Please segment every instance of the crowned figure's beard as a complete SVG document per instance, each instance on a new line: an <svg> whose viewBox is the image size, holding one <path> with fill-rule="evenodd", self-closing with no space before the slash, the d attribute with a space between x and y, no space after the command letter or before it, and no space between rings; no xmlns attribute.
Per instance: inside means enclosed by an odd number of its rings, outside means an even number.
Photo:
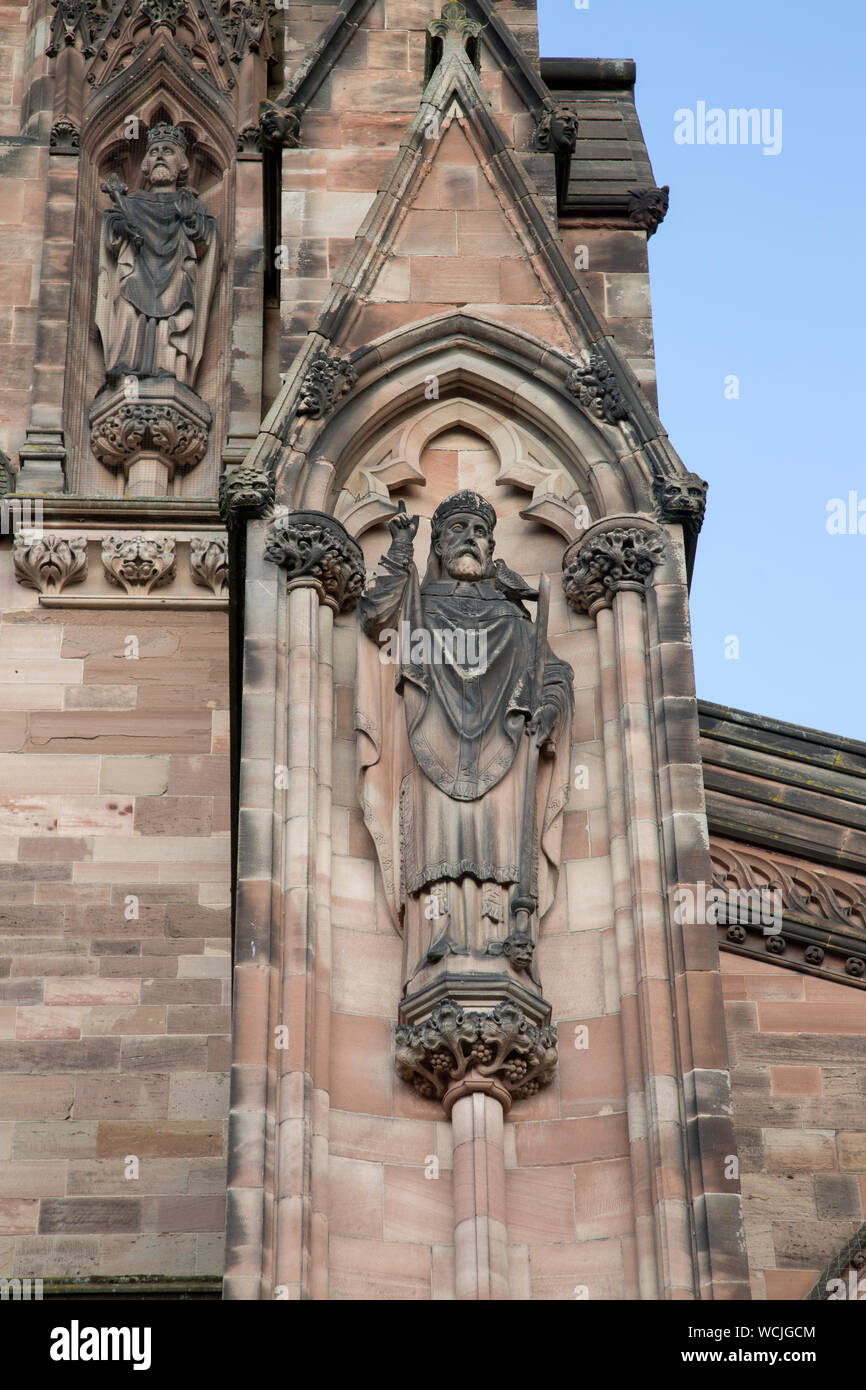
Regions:
<svg viewBox="0 0 866 1390"><path fill-rule="evenodd" d="M468 553L462 553L448 559L446 567L450 577L461 579L479 579L483 574L483 564L476 556Z"/></svg>

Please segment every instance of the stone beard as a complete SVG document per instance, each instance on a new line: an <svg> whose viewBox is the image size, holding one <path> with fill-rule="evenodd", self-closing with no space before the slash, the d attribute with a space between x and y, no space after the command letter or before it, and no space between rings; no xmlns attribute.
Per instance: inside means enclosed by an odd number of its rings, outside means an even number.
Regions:
<svg viewBox="0 0 866 1390"><path fill-rule="evenodd" d="M126 375L148 378L171 377L192 388L203 350L208 317L216 279L218 251L215 219L191 189L180 186L189 167L178 133L161 136L157 128L141 166L144 189L130 193L119 183L105 185L114 203L103 215L96 321L101 335L107 380Z"/></svg>
<svg viewBox="0 0 866 1390"><path fill-rule="evenodd" d="M573 701L571 668L547 649L536 710L531 709L536 634L520 596L535 596L519 577L492 565L494 510L476 494L456 494L436 510L427 576L421 584L412 557L412 537L418 521L400 513L391 521L392 546L360 602L361 636L356 716L359 739L361 806L376 847L393 918L405 936L405 991L420 988L437 963L447 958L450 969L487 973L509 969L537 986L532 960L533 941L514 939L510 900L520 877L522 825L530 731L547 755L539 759L535 842L531 848L531 887L539 908L534 927L553 900L560 854L561 813L568 796Z"/></svg>

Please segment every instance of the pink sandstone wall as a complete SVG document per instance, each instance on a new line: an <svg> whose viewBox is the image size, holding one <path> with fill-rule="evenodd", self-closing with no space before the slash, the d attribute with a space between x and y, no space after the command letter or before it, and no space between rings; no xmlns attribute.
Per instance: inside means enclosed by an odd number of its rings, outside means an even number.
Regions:
<svg viewBox="0 0 866 1390"><path fill-rule="evenodd" d="M8 551L4 571L11 591L0 624L0 1275L222 1274L225 1176L224 1142L229 1044L229 863L226 623L220 613L43 610L12 579ZM130 634L139 638L139 659L124 657ZM129 1177L128 1155L139 1159L138 1177Z"/></svg>
<svg viewBox="0 0 866 1390"><path fill-rule="evenodd" d="M799 1299L807 1293L829 1261L866 1218L866 1047L863 992L723 951L721 955L744 1210L753 1295L757 1299Z"/></svg>

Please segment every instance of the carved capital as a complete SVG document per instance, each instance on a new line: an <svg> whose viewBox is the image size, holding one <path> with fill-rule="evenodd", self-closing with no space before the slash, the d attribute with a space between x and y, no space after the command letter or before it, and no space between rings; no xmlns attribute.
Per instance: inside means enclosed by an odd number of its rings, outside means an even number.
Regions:
<svg viewBox="0 0 866 1390"><path fill-rule="evenodd" d="M262 101L259 107L259 128L261 145L278 150L285 148L297 148L300 144L300 130L303 111L299 106L284 106L272 101Z"/></svg>
<svg viewBox="0 0 866 1390"><path fill-rule="evenodd" d="M566 389L578 399L580 403L599 419L614 425L628 417L628 408L609 364L600 352L593 350L589 354L588 365L575 368L566 379Z"/></svg>
<svg viewBox="0 0 866 1390"><path fill-rule="evenodd" d="M652 581L653 571L664 559L664 548L660 538L651 531L638 527L612 529L578 541L567 550L563 558L563 584L568 603L578 611L593 615L602 607L609 605L614 594L622 589L645 591Z"/></svg>
<svg viewBox="0 0 866 1390"><path fill-rule="evenodd" d="M80 536L67 537L54 533L46 533L37 538L32 533L18 532L13 543L13 563L16 580L23 586L37 590L41 594L58 594L69 584L81 582L86 578L88 562L86 537Z"/></svg>
<svg viewBox="0 0 866 1390"><path fill-rule="evenodd" d="M576 145L578 130L578 120L574 112L562 107L544 109L536 126L536 144L539 149L560 154L573 154Z"/></svg>
<svg viewBox="0 0 866 1390"><path fill-rule="evenodd" d="M56 153L63 153L78 154L80 149L80 131L67 117L62 117L52 125L49 137L49 148Z"/></svg>
<svg viewBox="0 0 866 1390"><path fill-rule="evenodd" d="M171 474L177 469L188 469L198 464L206 453L211 415L210 408L188 388L175 381L143 380L136 383L141 394L128 399L122 390L99 396L90 411L91 446L97 459L108 468L123 469L126 474L140 456L156 454ZM165 399L157 398L160 391L165 393Z"/></svg>
<svg viewBox="0 0 866 1390"><path fill-rule="evenodd" d="M628 191L630 195L628 210L629 219L631 223L647 231L648 237L653 235L665 217L669 207L669 186L647 187Z"/></svg>
<svg viewBox="0 0 866 1390"><path fill-rule="evenodd" d="M106 536L102 544L102 560L106 576L110 582L124 588L129 595L146 596L152 589L168 583L175 576L175 543L172 537L148 538L142 535L124 536Z"/></svg>
<svg viewBox="0 0 866 1390"><path fill-rule="evenodd" d="M242 466L229 473L224 474L220 481L219 498L220 515L224 524L230 529L251 518L260 516L273 506L275 494L274 481L270 474L248 466Z"/></svg>
<svg viewBox="0 0 866 1390"><path fill-rule="evenodd" d="M332 408L338 398L348 391L357 379L357 374L351 362L337 357L329 357L324 353L314 358L302 384L297 413L307 415L314 419L320 419Z"/></svg>
<svg viewBox="0 0 866 1390"><path fill-rule="evenodd" d="M506 1092L512 1099L528 1098L553 1079L557 1060L557 1040L555 1027L534 1025L518 1005L506 1000L485 1012L464 1010L454 999L447 999L437 1006L425 1022L415 1025L399 1025L396 1034L396 1067L399 1077L410 1083L421 1096L440 1099L464 1082L475 1083L472 1089L483 1089L483 1082Z"/></svg>
<svg viewBox="0 0 866 1390"><path fill-rule="evenodd" d="M94 49L92 41L101 18L97 11L97 0L51 0L55 11L51 23L50 42L45 51L47 56L53 58L65 47L73 47L78 43L86 56L92 56Z"/></svg>
<svg viewBox="0 0 866 1390"><path fill-rule="evenodd" d="M697 535L701 528L704 520L708 484L695 473L690 472L676 477L656 477L653 481L653 489L660 517L663 521L681 524Z"/></svg>
<svg viewBox="0 0 866 1390"><path fill-rule="evenodd" d="M265 557L285 570L290 586L309 585L318 589L323 602L339 613L355 607L364 585L365 571L362 552L357 544L333 516L313 511L296 511L275 518L270 526L264 553Z"/></svg>
<svg viewBox="0 0 866 1390"><path fill-rule="evenodd" d="M209 589L215 594L221 596L228 591L228 544L226 536L216 537L193 537L190 542L189 559L191 576L196 584Z"/></svg>

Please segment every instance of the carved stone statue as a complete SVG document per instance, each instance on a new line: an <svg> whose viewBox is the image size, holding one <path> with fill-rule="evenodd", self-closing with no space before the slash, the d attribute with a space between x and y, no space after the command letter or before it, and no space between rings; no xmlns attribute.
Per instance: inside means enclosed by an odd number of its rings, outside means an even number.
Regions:
<svg viewBox="0 0 866 1390"><path fill-rule="evenodd" d="M461 491L444 500L434 513L427 575L421 583L413 559L413 541L419 523L401 508L390 522L391 546L359 604L362 628L356 714L359 742L361 806L377 851L392 915L405 940L404 993L414 995L436 978L489 974L541 995L533 960L538 921L552 904L560 858L561 814L568 795L573 695L571 666L555 657L523 602L539 593L493 557L496 512L477 492Z"/></svg>
<svg viewBox="0 0 866 1390"><path fill-rule="evenodd" d="M102 185L114 204L103 215L96 321L102 339L107 384L124 375L147 378L169 377L192 387L203 351L209 311L217 274L218 250L215 220L193 190L183 186L189 169L184 132L178 127L160 123L148 132L146 153L141 165L143 189L131 193L116 177Z"/></svg>

